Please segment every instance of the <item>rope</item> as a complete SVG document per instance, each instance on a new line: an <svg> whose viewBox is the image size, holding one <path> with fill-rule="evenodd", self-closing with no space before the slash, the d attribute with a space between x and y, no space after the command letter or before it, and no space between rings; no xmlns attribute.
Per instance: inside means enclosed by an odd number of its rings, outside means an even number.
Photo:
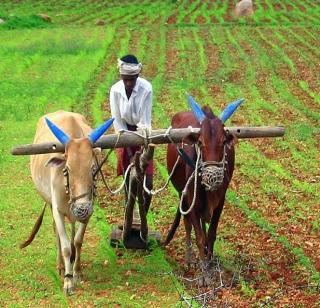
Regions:
<svg viewBox="0 0 320 308"><path fill-rule="evenodd" d="M186 215L190 213L193 209L195 204L197 187L198 177L197 173L200 159L201 159L201 154L200 149L197 145L196 147L196 151L197 157L195 169L192 174L189 178L186 184L184 189L183 189L180 201L179 209L181 214L184 215ZM187 211L183 211L182 206L184 197L187 193L187 189L189 185L193 178L195 178L194 180L194 184L193 199L191 204L188 210Z"/></svg>
<svg viewBox="0 0 320 308"><path fill-rule="evenodd" d="M124 187L127 176L131 168L133 167L134 163L130 163L126 170L123 181L122 182L119 188L115 190L112 190L108 184L101 169L102 165L106 162L111 153L116 147L119 141L120 137L121 134L127 130L123 130L119 132L117 138L114 148L110 150L99 166L97 172L96 170L95 175L99 172L101 176L103 182L105 186L109 191L112 194L118 194L123 188ZM97 159L95 155L95 157L97 163ZM126 132L130 132L132 131L128 131Z"/></svg>
<svg viewBox="0 0 320 308"><path fill-rule="evenodd" d="M112 190L106 181L104 176L102 172L102 170L100 173L102 177L103 182L105 186L109 191L112 194L118 194L123 188L129 172L130 170L134 165L134 163L130 163L125 172L123 181L122 182L119 188L115 190Z"/></svg>
<svg viewBox="0 0 320 308"><path fill-rule="evenodd" d="M161 192L168 186L169 182L171 179L172 175L173 175L176 168L178 164L179 160L180 157L178 156L176 161L170 174L166 182L163 187L160 188L156 190L149 190L146 185L146 175L144 174L143 184L143 188L147 194L151 195L155 195Z"/></svg>
<svg viewBox="0 0 320 308"><path fill-rule="evenodd" d="M179 154L169 176L163 187L160 188L156 190L149 190L147 186L146 185L146 175L144 175L143 184L143 188L146 193L150 195L155 195L163 191L168 185L174 173L179 161ZM170 135L170 132L172 128L172 126L169 126L165 133L153 136L150 138L153 138L161 136L167 137L171 142L173 144L175 144L173 140ZM178 152L178 147L176 144L177 150Z"/></svg>
<svg viewBox="0 0 320 308"><path fill-rule="evenodd" d="M202 172L202 177L201 184L205 186L205 190L213 192L219 188L223 182L225 173L225 164L227 164L226 159L227 154L226 151L226 145L224 145L223 152L223 156L222 160L218 162L216 161L212 161L202 162L201 166Z"/></svg>

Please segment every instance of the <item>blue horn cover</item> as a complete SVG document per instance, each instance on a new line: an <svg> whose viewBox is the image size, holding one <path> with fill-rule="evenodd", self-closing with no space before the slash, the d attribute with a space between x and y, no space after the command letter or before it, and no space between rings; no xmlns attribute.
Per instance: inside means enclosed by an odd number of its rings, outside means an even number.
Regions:
<svg viewBox="0 0 320 308"><path fill-rule="evenodd" d="M220 118L222 122L226 122L232 115L236 110L244 101L244 99L239 99L229 104L221 113L219 117Z"/></svg>
<svg viewBox="0 0 320 308"><path fill-rule="evenodd" d="M48 126L51 131L60 142L64 145L66 145L70 139L68 135L63 132L62 130L46 117L45 116L45 120Z"/></svg>
<svg viewBox="0 0 320 308"><path fill-rule="evenodd" d="M187 95L188 103L197 120L201 123L205 118L206 116L199 105L197 104L191 95Z"/></svg>
<svg viewBox="0 0 320 308"><path fill-rule="evenodd" d="M107 131L109 127L113 124L114 118L111 118L98 127L92 131L88 137L92 143L94 143Z"/></svg>

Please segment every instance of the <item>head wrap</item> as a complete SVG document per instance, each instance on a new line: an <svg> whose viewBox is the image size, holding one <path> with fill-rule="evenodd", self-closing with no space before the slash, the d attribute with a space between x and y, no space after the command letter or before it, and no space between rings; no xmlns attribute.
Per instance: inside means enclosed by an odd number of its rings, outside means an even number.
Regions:
<svg viewBox="0 0 320 308"><path fill-rule="evenodd" d="M120 59L118 59L118 63L119 73L122 75L136 75L140 73L142 66L142 64L141 63L135 64L137 63L129 63L125 62Z"/></svg>

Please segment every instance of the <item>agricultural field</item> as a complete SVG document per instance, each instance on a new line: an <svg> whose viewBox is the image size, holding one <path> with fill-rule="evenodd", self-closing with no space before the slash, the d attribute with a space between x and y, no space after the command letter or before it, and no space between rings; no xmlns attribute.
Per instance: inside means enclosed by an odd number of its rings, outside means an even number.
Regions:
<svg viewBox="0 0 320 308"><path fill-rule="evenodd" d="M92 307L314 307L320 306L320 42L320 0L254 0L254 16L237 19L234 15L235 0L202 1L198 0L112 1L91 0L77 1L18 1L0 0L0 18L6 22L0 25L0 211L0 306L9 307L69 306ZM29 169L29 157L10 155L13 146L32 142L37 121L43 114L61 109L83 113L95 127L110 116L108 93L112 84L118 80L117 58L128 53L136 54L143 64L143 76L151 81L154 89L153 128L166 128L170 126L170 118L177 112L187 109L185 92L189 93L202 105L209 104L217 115L229 102L242 97L246 100L226 126L284 125L287 133L283 138L239 140L236 146L236 166L219 227L215 250L219 266L218 273L225 284L216 293L188 282L197 276L197 270L184 268L184 230L182 222L175 238L167 248L154 247L150 252L110 248L108 237L113 225L122 220L124 207L123 196L110 194L101 183L97 202L85 236L82 257L84 280L70 297L64 297L61 279L55 269L56 251L50 209L46 212L43 224L35 240L30 247L20 251L19 244L27 238L42 208L42 202L33 186ZM179 200L174 188L170 187L153 200L148 220L151 226L165 234L172 223ZM165 146L157 146L156 151L155 189L162 186L167 179ZM111 187L118 187L120 180L116 178L116 157L112 154L104 170ZM50 15L52 22L46 22L35 15L39 13Z"/></svg>

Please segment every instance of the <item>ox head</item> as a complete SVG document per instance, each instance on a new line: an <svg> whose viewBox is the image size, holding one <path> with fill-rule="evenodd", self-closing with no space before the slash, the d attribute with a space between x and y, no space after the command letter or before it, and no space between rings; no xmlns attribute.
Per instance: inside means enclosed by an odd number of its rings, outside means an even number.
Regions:
<svg viewBox="0 0 320 308"><path fill-rule="evenodd" d="M46 122L49 128L59 141L65 145L65 151L64 155L55 156L50 158L46 163L46 167L60 167L64 175L66 192L70 198L69 202L71 212L75 219L81 222L87 222L93 212L94 182L97 161L95 156L99 154L101 150L97 148L93 148L93 143L97 141L112 124L114 119L110 119L97 128L92 131L88 137L74 139L69 137L66 133L46 117Z"/></svg>
<svg viewBox="0 0 320 308"><path fill-rule="evenodd" d="M231 148L236 140L234 136L224 129L224 122L228 120L238 107L243 103L243 99L238 100L229 104L222 112L218 118L213 113L210 107L206 106L202 108L195 102L191 96L188 96L188 102L196 119L200 124L201 130L198 142L199 147L200 145L202 160L202 182L206 187L206 189L212 191L218 189L219 185L222 183L224 175L224 170L226 158L228 152L227 148Z"/></svg>

